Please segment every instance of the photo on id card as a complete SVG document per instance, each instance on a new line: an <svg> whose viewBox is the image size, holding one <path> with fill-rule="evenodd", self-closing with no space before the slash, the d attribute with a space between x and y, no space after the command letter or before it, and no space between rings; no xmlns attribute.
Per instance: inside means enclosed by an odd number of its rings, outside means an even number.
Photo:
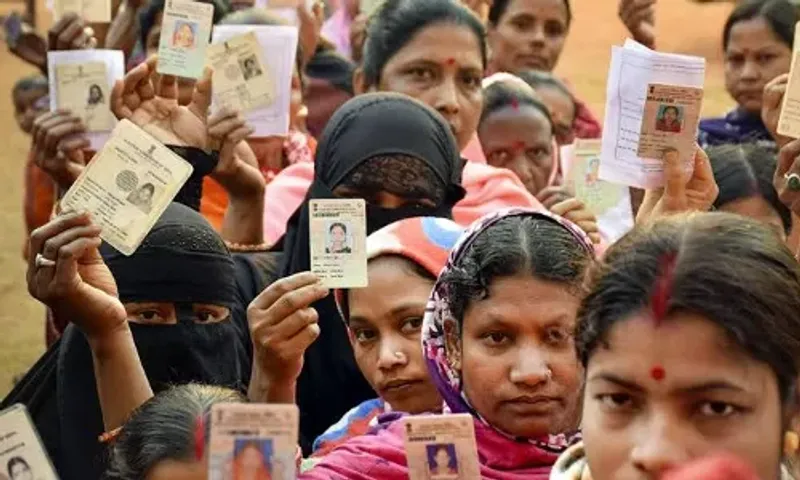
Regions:
<svg viewBox="0 0 800 480"><path fill-rule="evenodd" d="M480 478L480 470L478 462L473 420L470 414L451 414L447 415L428 415L408 416L403 418L404 441L410 480L469 480Z"/></svg>
<svg viewBox="0 0 800 480"><path fill-rule="evenodd" d="M607 182L599 178L599 173L601 154L601 140L587 139L577 139L573 147L572 156L569 162L568 168L564 168L566 186L575 193L575 198L583 202L596 217L602 215L619 204L623 196L623 192L627 187L623 185Z"/></svg>
<svg viewBox="0 0 800 480"><path fill-rule="evenodd" d="M296 405L260 404L230 404L213 405L210 416L211 420L209 446L209 480L248 480L252 479L277 480L295 480L297 472L296 458L299 422L299 414Z"/></svg>
<svg viewBox="0 0 800 480"><path fill-rule="evenodd" d="M61 204L63 210L88 211L96 224L102 227L101 238L123 254L131 256L192 173L194 167L128 120L122 120L113 131L109 140L90 162L62 199Z"/></svg>
<svg viewBox="0 0 800 480"><path fill-rule="evenodd" d="M0 478L14 480L58 480L58 477L41 441L27 410L22 404L16 404L0 412Z"/></svg>
<svg viewBox="0 0 800 480"><path fill-rule="evenodd" d="M57 107L69 110L82 118L88 132L93 132L109 131L113 128L115 120L110 108L110 91L108 84L106 65L102 62L94 62L57 64L55 70L57 97Z"/></svg>
<svg viewBox="0 0 800 480"><path fill-rule="evenodd" d="M226 107L241 112L246 112L256 109L269 106L273 101L275 96L273 76L263 58L262 49L255 34L252 32L236 36L221 43L213 44L208 47L208 63L213 69L213 92L215 105Z"/></svg>
<svg viewBox="0 0 800 480"><path fill-rule="evenodd" d="M165 74L197 79L201 77L206 63L206 52L210 37L214 8L212 4L188 0L167 0L164 11L159 45L157 70L158 74Z"/></svg>
<svg viewBox="0 0 800 480"><path fill-rule="evenodd" d="M314 199L309 202L310 213L309 218L311 271L320 278L323 285L328 288L361 288L367 286L366 229L366 216L365 201L361 199Z"/></svg>
<svg viewBox="0 0 800 480"><path fill-rule="evenodd" d="M703 88L658 84L650 84L647 88L647 95L643 113L637 154L640 158L663 159L665 153L671 150L677 151L684 162L690 161L693 155L703 95Z"/></svg>

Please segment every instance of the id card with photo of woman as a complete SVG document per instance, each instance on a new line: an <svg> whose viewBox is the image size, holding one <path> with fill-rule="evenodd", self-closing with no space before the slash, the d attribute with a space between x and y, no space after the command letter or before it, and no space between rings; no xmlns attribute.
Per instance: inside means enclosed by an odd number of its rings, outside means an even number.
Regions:
<svg viewBox="0 0 800 480"><path fill-rule="evenodd" d="M310 213L310 241L311 271L321 279L323 285L328 288L362 288L367 286L366 226L366 208L364 199L315 199L309 201Z"/></svg>
<svg viewBox="0 0 800 480"><path fill-rule="evenodd" d="M58 480L58 477L37 433L33 423L24 405L16 404L0 412L0 478L40 480Z"/></svg>
<svg viewBox="0 0 800 480"><path fill-rule="evenodd" d="M201 79L206 63L206 52L210 39L214 8L212 4L188 0L167 0L164 11L158 53L157 73L187 78Z"/></svg>
<svg viewBox="0 0 800 480"><path fill-rule="evenodd" d="M213 405L210 415L210 430L208 462L209 468L208 480L246 480L250 479L295 480L297 473L296 456L298 452L299 411L296 405L284 404L230 404Z"/></svg>
<svg viewBox="0 0 800 480"><path fill-rule="evenodd" d="M428 415L408 416L403 418L404 441L410 480L470 480L480 478L480 469L478 459L473 420L470 414L452 414L448 415Z"/></svg>
<svg viewBox="0 0 800 480"><path fill-rule="evenodd" d="M55 70L58 108L69 110L81 117L87 130L91 132L99 132L112 130L115 120L111 111L109 102L110 92L108 86L106 65L101 62L85 62L87 63L64 64L56 65Z"/></svg>
<svg viewBox="0 0 800 480"><path fill-rule="evenodd" d="M89 211L95 223L102 227L101 238L124 255L132 255L188 179L194 169L190 164L128 120L122 120L115 129L106 145L98 152L64 196L61 202L62 208L77 211Z"/></svg>
<svg viewBox="0 0 800 480"><path fill-rule="evenodd" d="M656 84L650 84L647 88L647 92L639 138L637 155L642 158L657 159L663 159L664 153L670 150L677 151L681 160L685 163L691 163L694 155L694 144L696 139L703 96L703 88L676 85Z"/></svg>
<svg viewBox="0 0 800 480"><path fill-rule="evenodd" d="M793 138L800 138L800 33L800 29L795 28L793 51L788 83L783 97L777 129L777 134Z"/></svg>
<svg viewBox="0 0 800 480"><path fill-rule="evenodd" d="M213 94L215 106L227 107L240 112L246 112L256 109L269 106L275 98L275 88L272 73L263 59L262 50L255 33L249 32L209 46L208 51L208 63L213 69Z"/></svg>

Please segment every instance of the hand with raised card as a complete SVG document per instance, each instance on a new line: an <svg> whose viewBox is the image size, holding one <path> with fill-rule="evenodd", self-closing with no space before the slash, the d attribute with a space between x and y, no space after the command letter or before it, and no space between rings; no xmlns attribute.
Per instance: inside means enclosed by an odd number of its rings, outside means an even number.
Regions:
<svg viewBox="0 0 800 480"><path fill-rule="evenodd" d="M792 140L792 139L778 134L778 126L784 97L789 81L789 74L787 73L776 77L766 84L763 91L763 97L761 113L762 120L765 126L780 147Z"/></svg>
<svg viewBox="0 0 800 480"><path fill-rule="evenodd" d="M657 0L619 0L618 15L636 41L652 49L655 49L655 7Z"/></svg>
<svg viewBox="0 0 800 480"><path fill-rule="evenodd" d="M593 243L599 244L601 240L597 218L581 201L576 198L562 186L552 186L544 189L536 195L537 199L550 211L569 220L574 223L583 230L589 236Z"/></svg>
<svg viewBox="0 0 800 480"><path fill-rule="evenodd" d="M319 337L318 312L310 305L328 296L329 290L322 286L317 276L310 272L301 272L282 279L272 284L257 296L249 305L247 313L254 349L253 379L250 386L250 399L278 403L293 402L295 383L302 369L305 350Z"/></svg>
<svg viewBox="0 0 800 480"><path fill-rule="evenodd" d="M97 47L97 40L94 35L94 31L80 16L75 13L67 13L48 30L48 51L90 49Z"/></svg>
<svg viewBox="0 0 800 480"><path fill-rule="evenodd" d="M88 214L71 212L62 214L31 233L29 244L29 254L27 277L28 290L32 296L51 308L55 316L74 322L90 339L101 339L127 327L127 314L119 299L115 279L101 257L98 249L101 243L99 227L93 224Z"/></svg>
<svg viewBox="0 0 800 480"><path fill-rule="evenodd" d="M59 188L66 191L80 175L86 164L86 160L84 150L90 147L89 140L83 135L86 130L81 118L66 110L57 110L40 115L34 122L31 134L34 163L51 177Z"/></svg>
<svg viewBox="0 0 800 480"><path fill-rule="evenodd" d="M160 75L156 74L157 58L155 55L127 73L124 79L116 82L111 94L111 108L118 119L128 119L165 145L171 145L200 148L204 150L208 148L207 121L208 109L211 102L211 71L206 69L202 78L195 83L191 102L185 106L178 104L178 86L176 77L169 75Z"/></svg>

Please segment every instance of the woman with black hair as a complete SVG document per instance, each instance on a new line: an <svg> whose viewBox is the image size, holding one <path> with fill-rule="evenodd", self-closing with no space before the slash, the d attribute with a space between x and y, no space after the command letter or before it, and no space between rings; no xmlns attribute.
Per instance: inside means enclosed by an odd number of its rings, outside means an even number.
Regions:
<svg viewBox="0 0 800 480"><path fill-rule="evenodd" d="M797 380L800 369L800 267L781 239L768 227L756 221L724 212L666 218L636 229L609 249L591 276L588 296L582 301L576 334L577 353L585 371L582 427L584 442L564 454L554 468L553 480L581 479L657 478L695 460L724 451L747 463L754 473L745 477L723 472L728 460L698 478L791 479L782 466L784 437L798 408Z"/></svg>
<svg viewBox="0 0 800 480"><path fill-rule="evenodd" d="M507 72L517 74L527 70L531 70L552 73L560 58L573 17L570 0L494 0L488 14L488 44L492 53L488 67L490 72ZM601 124L584 103L575 99L576 109L572 131L577 138L600 138Z"/></svg>
<svg viewBox="0 0 800 480"><path fill-rule="evenodd" d="M758 142L773 147L778 140L776 131L781 98L780 94L768 101L765 95L765 87L780 76L784 87L791 62L795 25L800 19L800 9L789 0L744 0L738 4L729 16L722 30L722 45L725 61L725 88L736 103L735 107L723 117L701 119L698 140L701 146ZM620 16L635 39L652 46L656 43L653 34L653 1L636 8L634 0L622 0L620 4ZM766 124L762 119L762 108L769 110L771 115Z"/></svg>

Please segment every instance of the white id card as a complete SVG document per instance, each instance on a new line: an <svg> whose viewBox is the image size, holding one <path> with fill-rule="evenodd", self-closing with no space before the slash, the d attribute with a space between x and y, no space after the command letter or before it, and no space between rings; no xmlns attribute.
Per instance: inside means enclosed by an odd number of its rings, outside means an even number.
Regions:
<svg viewBox="0 0 800 480"><path fill-rule="evenodd" d="M37 433L32 421L24 405L16 404L0 412L0 473L0 478L7 478L3 475L7 473L12 480L22 479L29 480L58 480L58 477Z"/></svg>
<svg viewBox="0 0 800 480"><path fill-rule="evenodd" d="M309 203L311 271L320 278L322 285L328 288L362 288L367 286L366 225L366 208L364 199L313 199Z"/></svg>

